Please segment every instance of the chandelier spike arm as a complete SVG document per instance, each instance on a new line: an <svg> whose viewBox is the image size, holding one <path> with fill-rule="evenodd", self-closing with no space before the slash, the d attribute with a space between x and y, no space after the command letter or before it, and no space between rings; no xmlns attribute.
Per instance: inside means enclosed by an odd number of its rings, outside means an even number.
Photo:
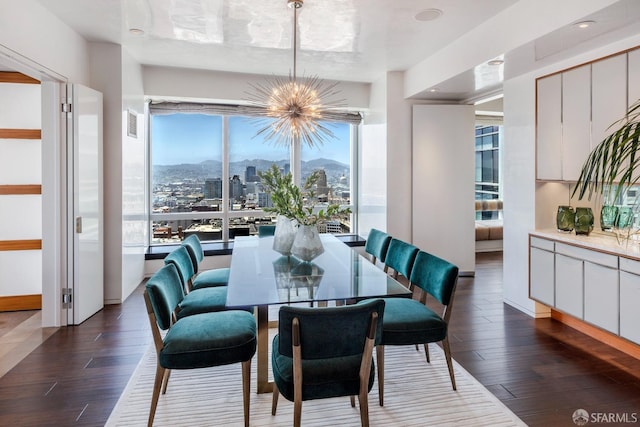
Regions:
<svg viewBox="0 0 640 427"><path fill-rule="evenodd" d="M292 35L293 57L293 64L292 71L288 78L275 76L272 80L264 84L250 84L255 92L248 94L248 102L253 107L252 111L260 117L256 121L260 127L257 132L256 136L260 135L267 141L290 146L298 141L312 147L322 144L327 141L337 137L320 121L337 121L338 115L333 112L344 105L344 100L331 100L340 93L336 89L338 82L326 84L317 76L297 78L297 59L298 17L297 10L303 6L303 0L287 0L288 6L293 9L293 31ZM273 118L267 125L265 118Z"/></svg>

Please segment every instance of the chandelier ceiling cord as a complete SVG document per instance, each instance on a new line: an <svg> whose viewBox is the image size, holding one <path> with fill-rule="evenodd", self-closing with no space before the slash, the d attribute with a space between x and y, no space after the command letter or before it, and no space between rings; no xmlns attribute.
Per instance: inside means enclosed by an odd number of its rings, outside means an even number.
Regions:
<svg viewBox="0 0 640 427"><path fill-rule="evenodd" d="M335 121L340 116L336 112L337 108L341 107L340 101L326 101L339 93L336 89L337 83L326 84L316 76L304 77L299 81L297 77L297 38L298 31L297 12L303 5L303 0L287 0L287 5L293 9L293 31L292 35L293 49L293 66L288 78L276 77L264 84L258 84L252 85L256 94L249 94L249 101L252 106L257 107L258 115L272 119L267 121L261 118L261 126L256 135L263 135L265 140L284 145L290 145L298 142L306 144L310 147L320 144L336 137L332 131L320 122L323 121Z"/></svg>

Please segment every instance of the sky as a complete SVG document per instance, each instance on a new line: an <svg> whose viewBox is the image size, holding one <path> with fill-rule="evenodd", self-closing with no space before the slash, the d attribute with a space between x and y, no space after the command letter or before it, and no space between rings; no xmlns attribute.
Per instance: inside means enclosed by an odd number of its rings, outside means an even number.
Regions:
<svg viewBox="0 0 640 427"><path fill-rule="evenodd" d="M164 165L186 163L197 163L207 160L221 160L222 117L200 114L172 114L170 115L152 115L152 157L154 165ZM230 162L248 159L257 159L276 160L289 159L288 148L269 142L265 142L262 136L256 134L260 126L246 117L234 116L229 119ZM316 158L329 158L346 164L350 163L349 156L350 126L346 124L327 124L328 128L336 135L336 139L328 141L323 145L311 149L305 146L302 150L302 160L305 161Z"/></svg>

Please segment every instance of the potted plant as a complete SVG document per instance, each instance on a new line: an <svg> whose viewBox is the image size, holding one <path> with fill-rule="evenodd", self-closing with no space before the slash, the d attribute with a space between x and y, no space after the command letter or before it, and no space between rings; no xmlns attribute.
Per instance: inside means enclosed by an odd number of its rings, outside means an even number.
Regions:
<svg viewBox="0 0 640 427"><path fill-rule="evenodd" d="M296 186L293 182L291 174L283 175L275 164L268 170L258 173L266 190L271 193L273 207L265 208L265 211L277 213L280 220L281 216L298 225L294 240L287 233L288 241L283 243L284 247L291 239L290 251L304 261L309 261L324 251L318 234L317 225L335 218L350 214L351 210L347 208L342 208L337 204L329 204L325 209L318 207L314 188L319 178L317 170L307 177L302 187ZM278 230L280 222L276 224L276 236L280 234ZM283 254L281 250L276 249L276 237L274 237L274 248Z"/></svg>
<svg viewBox="0 0 640 427"><path fill-rule="evenodd" d="M572 197L577 194L580 200L588 193L588 200L595 193L603 198L603 208L611 206L633 186L637 184L640 179L640 172L637 168L640 164L640 99L629 108L625 117L615 122L608 128L613 131L595 147L586 159L575 187L572 193ZM637 211L640 200L636 197L633 206L633 211Z"/></svg>

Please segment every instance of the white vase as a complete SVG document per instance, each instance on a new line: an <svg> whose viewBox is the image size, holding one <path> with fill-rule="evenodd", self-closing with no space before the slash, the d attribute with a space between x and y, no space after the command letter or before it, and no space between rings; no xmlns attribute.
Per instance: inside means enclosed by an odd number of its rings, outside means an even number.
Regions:
<svg viewBox="0 0 640 427"><path fill-rule="evenodd" d="M296 234L296 229L297 221L288 218L282 215L278 215L277 218L275 232L274 231L273 249L285 256L291 255L291 250Z"/></svg>
<svg viewBox="0 0 640 427"><path fill-rule="evenodd" d="M324 249L319 234L317 226L313 225L299 225L291 250L291 253L298 258L304 261L310 261L312 260L324 252Z"/></svg>

